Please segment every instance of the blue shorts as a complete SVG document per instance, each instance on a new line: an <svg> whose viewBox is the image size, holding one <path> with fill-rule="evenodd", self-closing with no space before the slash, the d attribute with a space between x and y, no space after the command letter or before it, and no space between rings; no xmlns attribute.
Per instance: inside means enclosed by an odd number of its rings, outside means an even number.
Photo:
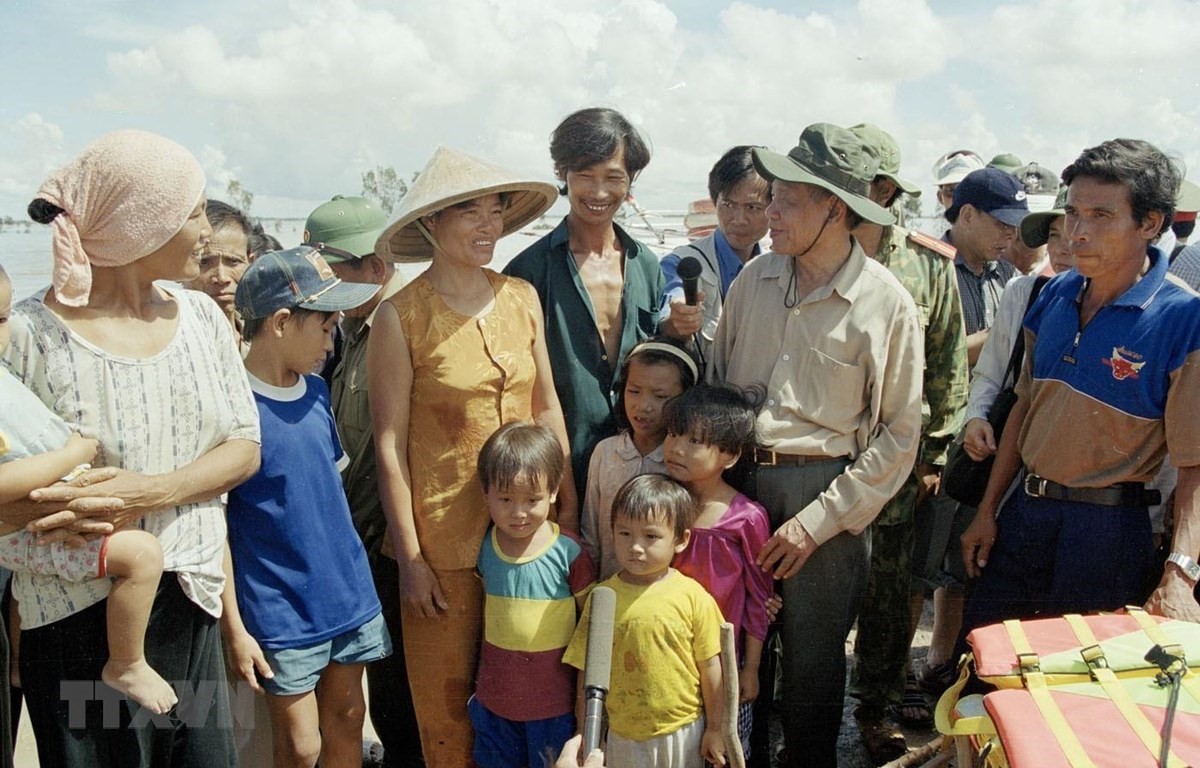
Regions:
<svg viewBox="0 0 1200 768"><path fill-rule="evenodd" d="M522 722L509 720L494 714L472 696L468 702L468 710L475 735L473 758L479 768L524 768L531 766L552 765L565 743L575 732L575 715L571 713L552 718Z"/></svg>
<svg viewBox="0 0 1200 768"><path fill-rule="evenodd" d="M272 650L263 649L264 655L275 676L269 679L259 676L259 681L267 693L278 696L303 694L314 690L323 671L332 663L347 665L368 663L392 655L392 643L381 612L360 626L326 641L308 647Z"/></svg>

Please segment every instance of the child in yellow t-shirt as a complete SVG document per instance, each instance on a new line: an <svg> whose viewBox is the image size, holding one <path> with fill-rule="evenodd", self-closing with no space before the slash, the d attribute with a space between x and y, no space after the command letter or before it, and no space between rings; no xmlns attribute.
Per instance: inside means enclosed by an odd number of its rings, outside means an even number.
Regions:
<svg viewBox="0 0 1200 768"><path fill-rule="evenodd" d="M608 764L665 768L702 768L704 761L724 766L726 747L720 729L721 715L719 643L720 608L700 584L669 567L673 557L687 546L696 503L680 483L660 475L640 475L622 486L613 501L613 533L621 571L601 584L615 591L616 604L610 686L606 704L609 726L606 754ZM584 669L591 604L590 599L563 660L578 669Z"/></svg>

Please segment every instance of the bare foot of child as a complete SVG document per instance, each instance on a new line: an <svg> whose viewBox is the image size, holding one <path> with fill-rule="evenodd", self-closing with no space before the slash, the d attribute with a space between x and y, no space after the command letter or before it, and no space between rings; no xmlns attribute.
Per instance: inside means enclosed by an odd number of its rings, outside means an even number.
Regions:
<svg viewBox="0 0 1200 768"><path fill-rule="evenodd" d="M157 714L163 714L172 708L178 701L176 694L168 682L161 677L144 659L131 663L124 663L109 659L102 671L102 680L108 685Z"/></svg>

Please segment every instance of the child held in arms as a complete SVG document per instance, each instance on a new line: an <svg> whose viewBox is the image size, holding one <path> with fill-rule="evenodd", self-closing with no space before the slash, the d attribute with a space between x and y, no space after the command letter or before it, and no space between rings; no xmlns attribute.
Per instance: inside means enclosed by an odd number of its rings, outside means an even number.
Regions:
<svg viewBox="0 0 1200 768"><path fill-rule="evenodd" d="M174 690L147 662L144 652L145 633L163 569L163 552L155 535L133 527L89 539L78 548L62 542L42 544L36 535L14 525L0 524L0 565L15 572L55 576L74 582L109 577L113 583L106 602L106 616L109 657L102 671L102 681L158 715L166 712L178 701ZM36 489L44 488L86 471L97 452L98 441L78 434L4 368L0 369L0 505L26 499ZM12 304L12 285L8 274L0 267L0 356L7 350L10 340L9 324Z"/></svg>

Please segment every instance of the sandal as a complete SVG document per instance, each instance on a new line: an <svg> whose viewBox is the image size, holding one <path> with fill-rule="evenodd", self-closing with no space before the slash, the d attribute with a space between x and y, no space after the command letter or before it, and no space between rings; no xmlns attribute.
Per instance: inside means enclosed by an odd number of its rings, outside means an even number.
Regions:
<svg viewBox="0 0 1200 768"><path fill-rule="evenodd" d="M900 723L911 728L930 728L933 724L933 717L931 709L914 674L910 671L906 676L901 704L890 707L892 716Z"/></svg>
<svg viewBox="0 0 1200 768"><path fill-rule="evenodd" d="M920 689L933 696L939 697L954 684L958 677L957 664L949 660L933 666L925 666L919 679Z"/></svg>
<svg viewBox="0 0 1200 768"><path fill-rule="evenodd" d="M907 751L907 744L903 734L894 723L888 719L884 710L873 707L859 707L854 713L863 743L873 764L879 766L902 757Z"/></svg>

